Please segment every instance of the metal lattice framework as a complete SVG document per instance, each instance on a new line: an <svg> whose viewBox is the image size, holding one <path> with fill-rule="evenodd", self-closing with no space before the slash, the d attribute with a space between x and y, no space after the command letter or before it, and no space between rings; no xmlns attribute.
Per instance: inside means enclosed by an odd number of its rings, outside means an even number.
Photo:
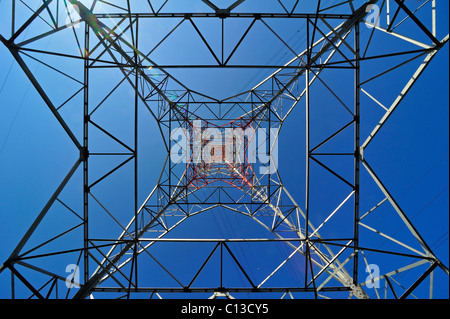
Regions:
<svg viewBox="0 0 450 319"><path fill-rule="evenodd" d="M261 1L256 12L254 1L239 0L223 5L216 1L138 1L12 0L11 35L0 35L2 40L80 154L78 158L20 242L0 268L2 275L11 272L11 296L44 298L161 297L195 293L207 297L239 297L241 293L267 296L365 298L374 292L378 297L397 298L413 297L416 288L428 279L432 292L434 271L441 271L448 276L448 268L438 259L370 165L365 151L441 48L448 42L448 35L442 37L438 29L436 1L371 0L367 1ZM217 163L207 164L195 160L195 153L184 162L171 151L177 141L171 134L175 128L184 128L192 151L195 137L211 128L222 134L227 129L250 129L255 133L244 140L246 154L251 143L273 151L283 137L282 127L299 109L304 112L306 137L305 152L304 198L294 198L281 180L281 173L273 168L278 158L258 155L254 164L244 154L238 165L224 161L224 147L205 142L219 159ZM221 98L195 90L176 75L190 70L259 72L267 75L258 84L228 98ZM265 236L251 237L205 238L191 228L191 236L179 237L178 229L196 217L217 211L242 216L257 225ZM256 29L265 31L264 36L281 45L289 57L282 62L252 63L248 51L254 44ZM329 112L313 101L318 87L332 96L339 113L330 129L313 120L312 112ZM314 190L334 184L344 195L339 203L326 214L318 214ZM156 186L142 199L140 186L146 178L141 170L157 153L164 158ZM403 65L414 71L391 95L370 85L376 80L395 81L389 76ZM283 244L286 253L280 258L266 256L268 260L244 260L241 250ZM383 112L368 136L362 134L361 107L373 103ZM376 186L380 196L368 211L362 211L362 174ZM127 99L126 110L133 115L131 121L105 120L114 99ZM74 209L64 199L65 190L73 194L71 179L82 175L82 208ZM381 206L388 206L391 218L409 230L402 239L376 217ZM183 48L184 60L164 46L179 34L196 44ZM65 107L76 104L83 123L80 135L64 115ZM160 149L149 150L139 142L155 138L141 132L151 125L162 141ZM121 192L129 192L126 212L104 203ZM66 264L76 264L81 275L79 281L66 286ZM30 63L38 63L54 75L51 79L38 77L30 68ZM285 30L295 23L303 40L294 46ZM344 98L328 76L337 73L350 94ZM302 267L295 281L283 279L293 261ZM377 263L382 272L367 282L366 265ZM38 229L55 218L47 237L37 236ZM167 255L176 256L181 251L193 251L191 259L169 259ZM317 144L311 136L322 129L325 137ZM53 37L58 43L44 49L42 44ZM126 168L127 181L113 177ZM150 37L158 25L165 26L158 36ZM122 87L132 88L132 94L124 97ZM183 264L184 272L173 266L174 262ZM257 129L265 129L266 135L256 135ZM344 135L345 142L332 144ZM377 36L389 45L379 45ZM373 15L375 8L380 9L381 15ZM323 178L323 172L327 172L330 182ZM333 162L345 163L336 169ZM60 211L58 218L51 211Z"/></svg>

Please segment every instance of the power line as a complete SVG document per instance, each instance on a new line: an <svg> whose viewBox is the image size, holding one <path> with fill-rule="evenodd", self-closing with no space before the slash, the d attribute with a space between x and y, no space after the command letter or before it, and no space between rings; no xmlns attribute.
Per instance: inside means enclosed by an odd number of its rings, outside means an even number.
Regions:
<svg viewBox="0 0 450 319"><path fill-rule="evenodd" d="M17 109L12 122L8 130L8 132L4 141L0 149L0 156L1 156L8 141L13 128L16 122L19 113L28 94L31 84L31 82L29 82L21 101ZM1 95L2 91L7 81L15 61L13 60L1 88L0 89L0 97ZM46 51L52 41L51 37L45 48ZM29 28L28 27L26 31L24 34L23 38L26 38L26 36L29 30ZM40 65L40 64L35 67L34 74L38 69Z"/></svg>
<svg viewBox="0 0 450 319"><path fill-rule="evenodd" d="M11 64L5 78L3 83L0 89L0 96L2 92L6 83L7 83L10 73L14 64L14 60L12 60Z"/></svg>

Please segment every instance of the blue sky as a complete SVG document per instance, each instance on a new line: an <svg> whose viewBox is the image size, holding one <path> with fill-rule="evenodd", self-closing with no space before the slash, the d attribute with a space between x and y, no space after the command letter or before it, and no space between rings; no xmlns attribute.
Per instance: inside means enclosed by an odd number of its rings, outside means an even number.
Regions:
<svg viewBox="0 0 450 319"><path fill-rule="evenodd" d="M449 202L448 183L448 119L449 115L448 76L448 45L441 50L366 151L367 160L438 257L448 266L448 206ZM7 258L78 157L78 153L55 119L5 47L0 45L0 213L0 262ZM303 206L305 190L304 179L305 156L304 151L304 111L302 102L284 123L280 139L279 170L283 183L299 204ZM223 98L250 88L267 76L269 71L241 71L182 70L173 72L174 76L202 92ZM256 237L262 234L261 230L243 217L219 209L215 214L206 213L188 220L173 236L189 236L193 234L206 238L224 238L236 236ZM140 165L139 198L141 203L156 183L165 157L158 131L151 118L140 103L140 144L142 160ZM321 83L317 82L312 86L312 145L317 144L346 122L348 115ZM130 110L134 96L130 86L124 85L93 115L93 119L130 144L134 142L130 128L135 115ZM103 184L99 184L93 192L125 225L132 215L132 165L126 165ZM311 190L313 218L320 222L347 194L340 183L318 167L313 165ZM262 37L269 37L266 29L259 24L253 31L251 40L245 42L235 62L283 63L290 59L289 52L275 39L260 41ZM191 27L187 23L152 57L162 65L181 57L193 63L211 62L204 47L201 54L196 54L195 49L200 47L199 39L190 41ZM367 85L366 89L388 106L421 63L423 57ZM276 266L277 259L287 255L287 248L274 244L266 246L267 252L256 247L243 251L236 246L236 255L250 265L256 260L260 267L250 267L253 278L263 278L263 272ZM25 58L51 97L60 102L79 88L78 84L57 75L43 66ZM184 272L180 260L204 260L210 247L186 250L170 246L171 254L164 254L164 249L156 247L155 254L165 264L173 265L173 271L186 281L193 274L189 271ZM352 71L329 70L321 77L339 94L343 101L352 105ZM49 224L45 224L35 233L38 242L59 228L73 225L76 219L57 203L48 216ZM121 79L119 71L99 70L92 73L91 82L97 88L92 95L93 105ZM121 232L119 227L112 223L91 197L92 212L91 221L92 237ZM363 95L361 132L363 142L383 114L383 110ZM75 211L82 212L82 175L79 169L60 197ZM62 108L62 114L78 138L82 137L82 94ZM407 230L395 216L393 209L386 205L376 210L380 225L388 221L387 230L412 244ZM361 213L367 211L383 198L367 173L361 174ZM418 48L376 33L371 54ZM273 21L270 25L290 40L295 50L303 49L301 26ZM63 34L52 39L42 39L36 47L76 52L74 40ZM403 57L364 63L362 74L364 80L402 61ZM98 151L124 151L121 147L92 128L90 146ZM276 280L280 283L301 279L304 271L304 262L294 260ZM99 160L91 159L92 180L127 158L119 157ZM63 58L46 59L78 78L82 75L81 63L66 63ZM436 285L435 296L448 298L448 277L438 270L435 275ZM177 21L166 24L147 23L149 29L159 26L158 32L149 33L147 41L156 43ZM439 10L444 13L439 20L440 40L448 31L448 3L439 2ZM240 26L231 21L227 23L230 45L235 42L249 23ZM343 217L327 232L341 234L350 226ZM10 279L3 273L0 277L0 298L6 298ZM213 38L218 29L198 20L199 26L207 38ZM229 267L229 281L235 285L246 281ZM328 147L340 149L351 137L350 132ZM348 163L336 160L329 165L348 173ZM65 256L50 268L73 263L74 256ZM199 278L199 283L208 283L209 276L214 276L214 269L205 269L204 277ZM362 37L367 40L371 30L362 26ZM413 34L420 31L399 28L398 32ZM255 9L255 1L249 3L242 11ZM9 27L6 23L1 26L0 33L6 33ZM154 274L147 280L165 279L163 272L160 279ZM0 1L0 9L10 6L4 1ZM221 45L212 41L218 52ZM268 261L265 255L278 256ZM386 242L379 249L391 247ZM427 290L419 294L426 297Z"/></svg>

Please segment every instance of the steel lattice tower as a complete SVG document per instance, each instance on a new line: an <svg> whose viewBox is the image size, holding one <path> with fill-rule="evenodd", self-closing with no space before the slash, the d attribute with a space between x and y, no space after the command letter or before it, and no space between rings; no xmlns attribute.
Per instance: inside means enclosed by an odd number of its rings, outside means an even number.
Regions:
<svg viewBox="0 0 450 319"><path fill-rule="evenodd" d="M71 142L78 158L12 253L0 266L1 276L11 275L11 297L58 298L166 298L196 295L207 298L248 296L366 298L371 296L391 298L413 298L417 287L429 284L427 291L433 291L435 272L449 273L377 174L366 151L441 48L448 43L448 31L441 35L438 1L371 0L367 1L262 1L256 6L252 0L222 1L137 1L57 0L29 1L12 0L7 20L12 31L0 37ZM284 137L282 127L299 111L303 119L296 129L304 147L302 196L284 184L275 151ZM222 97L220 86L210 93L191 87L189 79L203 77L201 84L235 70L258 76L257 84L229 97ZM209 224L192 222L217 212L237 224L244 217L262 230L258 234L251 228L244 234L207 237ZM264 37L282 46L287 53L282 62L252 60L251 50L258 41L256 30L264 30ZM244 155L234 151L238 138L231 136L227 144L210 142L235 130L254 132L241 137ZM376 106L382 114L364 122L367 105ZM53 75L40 78L30 65L36 62ZM187 141L189 154L172 151L180 139ZM70 105L80 120L76 128L64 110ZM406 65L408 76L405 83L391 75ZM253 161L246 156L253 142L261 149ZM396 236L391 220L408 230L406 235ZM207 153L217 160L206 163L200 157L203 147L209 147ZM321 92L327 92L335 102L319 104ZM76 265L71 284L67 285L67 266ZM380 271L368 279L367 267L376 264ZM375 90L371 84L380 79L386 83L383 90ZM145 166L157 166L160 174L150 175ZM332 188L343 197L337 202L331 199ZM166 48L173 37L184 43ZM329 211L319 211L319 202L326 202ZM293 43L289 37L295 31L301 40ZM229 151L238 162L224 160ZM379 219L378 212L388 206L387 213ZM120 208L115 209L114 197L120 198ZM191 225L184 233L176 232L186 224ZM259 258L244 258L252 250ZM282 246L281 257L272 252ZM200 149L194 143L203 136ZM363 127L373 125L368 135ZM46 236L37 235L42 228Z"/></svg>

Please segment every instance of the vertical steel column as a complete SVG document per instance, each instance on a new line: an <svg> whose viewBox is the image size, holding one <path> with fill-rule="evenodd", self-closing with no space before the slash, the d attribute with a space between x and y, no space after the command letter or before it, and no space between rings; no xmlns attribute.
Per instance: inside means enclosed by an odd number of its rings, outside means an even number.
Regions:
<svg viewBox="0 0 450 319"><path fill-rule="evenodd" d="M432 0L432 35L435 37L437 37L437 33L436 16L436 0Z"/></svg>
<svg viewBox="0 0 450 319"><path fill-rule="evenodd" d="M85 27L85 45L84 76L84 116L83 120L84 124L83 133L83 147L85 154L83 161L83 209L84 231L84 250L83 254L84 262L84 282L87 282L89 278L89 257L88 253L89 239L89 225L88 221L89 217L89 189L88 160L89 144L88 131L90 118L89 117L89 57L90 53L89 42L89 26L86 22Z"/></svg>
<svg viewBox="0 0 450 319"><path fill-rule="evenodd" d="M308 278L308 269L309 265L308 261L310 257L309 242L309 222L310 200L310 153L311 155L310 146L310 78L311 56L311 49L312 51L309 35L310 37L310 28L309 26L310 22L309 17L306 22L307 28L307 64L305 72L305 91L306 89L305 98L305 115L306 147L306 161L305 184L306 184L305 191L305 213L306 217L305 226L305 240L306 238L305 247L305 288L307 288ZM314 279L314 276L311 277Z"/></svg>
<svg viewBox="0 0 450 319"><path fill-rule="evenodd" d="M170 202L172 197L172 169L175 165L176 164L172 162L171 157L170 155L168 165L169 165L168 186L168 202ZM168 119L169 117L168 128L169 131L168 136L168 140L167 144L169 145L169 152L171 152L172 144L171 134L173 117L172 106L172 105L169 106ZM159 122L158 125L162 125ZM161 102L164 103L164 101Z"/></svg>
<svg viewBox="0 0 450 319"><path fill-rule="evenodd" d="M354 254L355 252L353 263L353 279L355 286L358 282L358 258L359 254L357 250L359 246L359 211L360 189L360 90L361 86L360 77L360 27L359 23L355 23L354 37L355 55L355 95L354 99L355 107L354 112L355 138L355 143L354 148L355 152L354 159L354 232Z"/></svg>
<svg viewBox="0 0 450 319"><path fill-rule="evenodd" d="M138 197L138 128L139 118L138 114L139 96L138 90L136 88L135 92L135 102L134 137L134 154L135 158L134 175L134 222L135 226L134 233L136 237L138 230L138 212L139 208ZM139 39L139 19L137 16L136 23L135 36L132 38L135 39L135 61L136 67L139 63L137 54ZM138 279L137 277L138 273L137 254L137 250L138 240L139 239L135 238L136 242L135 247L135 264L134 262L135 270L134 268L135 276L135 287L138 288ZM139 73L136 68L135 85L138 89L139 79ZM133 31L131 16L131 11L130 13L130 22L132 33Z"/></svg>
<svg viewBox="0 0 450 319"><path fill-rule="evenodd" d="M134 273L134 286L136 290L138 281L137 278L137 267L138 245L139 241L137 237L138 231L138 209L139 211L138 202L138 114L139 94L138 89L139 79L138 64L139 66L138 51L138 30L139 26L138 24L139 18L136 16L136 29L133 28L133 22L131 13L130 0L127 0L127 5L130 27L133 50L134 67L135 71L135 80L134 87L135 85L134 110L134 148L133 152L134 158L134 187L134 204L133 208L134 212L134 242L132 263L131 266L127 296L128 300L130 297L131 287L133 280L133 271Z"/></svg>
<svg viewBox="0 0 450 319"><path fill-rule="evenodd" d="M11 38L14 35L15 31L15 24L16 8L16 0L12 0L12 12L11 29Z"/></svg>
<svg viewBox="0 0 450 319"><path fill-rule="evenodd" d="M15 300L15 276L13 272L11 270L10 274L11 272L11 299Z"/></svg>

